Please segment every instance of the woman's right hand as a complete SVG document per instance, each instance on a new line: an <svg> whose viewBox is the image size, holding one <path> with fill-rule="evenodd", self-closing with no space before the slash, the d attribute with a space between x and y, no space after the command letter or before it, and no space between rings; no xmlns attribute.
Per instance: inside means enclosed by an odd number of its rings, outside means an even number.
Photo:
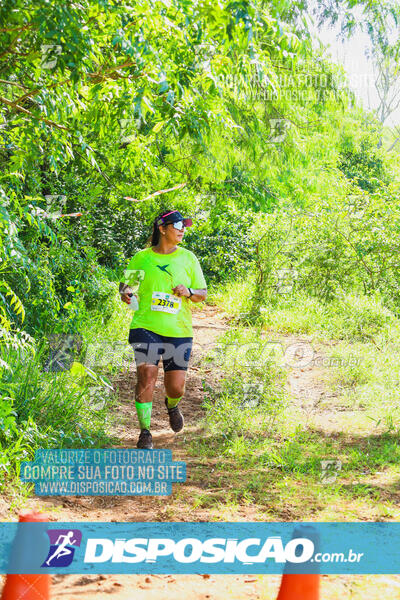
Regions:
<svg viewBox="0 0 400 600"><path fill-rule="evenodd" d="M121 300L127 304L129 305L131 302L131 296L127 293L123 293L125 294L121 294ZM138 299L138 298L136 294L134 294L132 295L136 297L137 301Z"/></svg>

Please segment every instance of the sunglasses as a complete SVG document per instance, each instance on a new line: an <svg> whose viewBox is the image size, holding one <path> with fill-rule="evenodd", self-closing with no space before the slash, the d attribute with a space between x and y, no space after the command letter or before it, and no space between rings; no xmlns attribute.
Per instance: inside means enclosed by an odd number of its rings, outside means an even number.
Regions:
<svg viewBox="0 0 400 600"><path fill-rule="evenodd" d="M168 225L172 225L175 229L180 230L184 229L186 227L191 225L191 221L190 223L188 223L189 219L186 219L172 223L165 224Z"/></svg>
<svg viewBox="0 0 400 600"><path fill-rule="evenodd" d="M183 221L177 221L179 222L172 223L173 227L178 230L181 230L185 228Z"/></svg>

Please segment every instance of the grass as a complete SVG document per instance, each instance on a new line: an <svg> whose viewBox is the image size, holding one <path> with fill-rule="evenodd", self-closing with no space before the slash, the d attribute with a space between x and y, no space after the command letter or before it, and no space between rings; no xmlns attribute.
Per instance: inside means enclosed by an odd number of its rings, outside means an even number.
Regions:
<svg viewBox="0 0 400 600"><path fill-rule="evenodd" d="M206 512L209 520L241 520L245 514L253 520L379 520L399 518L398 489L400 474L398 387L400 363L400 337L397 319L381 306L378 298L366 299L343 298L330 305L323 305L316 300L295 295L271 301L254 321L247 319L251 304L252 279L209 290L210 303L219 304L234 317L231 327L200 363L204 394L204 419L195 431L188 433L185 449L196 462L188 491L182 486L176 501ZM10 409L18 414L18 428L5 439L3 414L3 468L9 469L11 480L16 481L18 460L31 458L35 447L103 446L109 439L111 398L107 397L101 409L95 412L87 404L89 390L96 384L101 390L114 375L126 369L131 357L126 343L131 315L120 302L116 291L113 317L106 325L94 314L83 332L84 346L75 371L55 374L42 372L38 354L32 362L15 362L14 377L9 380ZM317 409L307 418L299 400L292 397L285 382L291 371L273 353L260 356L259 343L287 335L309 335L323 359L317 373L327 393L319 401ZM329 461L335 472L323 471L323 461ZM224 377L212 379L216 372Z"/></svg>
<svg viewBox="0 0 400 600"><path fill-rule="evenodd" d="M366 439L356 439L343 436L322 436L321 432L309 431L300 431L295 435L285 440L276 435L267 439L253 438L250 444L241 436L236 442L227 444L224 438L207 437L192 443L192 451L196 456L200 455L205 463L219 453L218 466L208 477L207 487L212 490L222 490L222 494L204 494L199 506L211 508L216 512L221 512L220 502L234 501L241 505L248 499L262 516L262 521L267 515L267 520L319 520L324 515L333 520L345 520L352 511L355 504L361 502L360 510L372 520L397 516L400 512L396 505L398 498L399 462L398 437L387 434ZM341 468L333 482L323 483L321 461L325 460L341 462ZM371 480L385 473L383 484Z"/></svg>
<svg viewBox="0 0 400 600"><path fill-rule="evenodd" d="M113 397L102 396L102 385L96 385L96 399L90 397L92 385L98 384L103 380L94 375L90 378L80 372L78 376L73 370L58 372L44 372L39 352L32 356L23 358L16 355L6 357L13 371L3 373L2 388L9 393L2 398L3 418L0 422L0 466L3 476L0 481L0 489L20 487L18 483L19 465L22 460L33 460L35 450L39 448L79 448L100 447L110 442L109 430L110 426L109 412Z"/></svg>
<svg viewBox="0 0 400 600"><path fill-rule="evenodd" d="M390 310L384 307L378 293L374 296L359 296L348 294L343 294L330 303L324 303L295 289L291 294L270 293L268 301L261 303L260 309L254 316L265 328L287 334L314 334L324 340L336 339L341 340L368 342L375 344L378 348L400 339L400 321ZM222 307L244 324L248 323L249 315L253 305L254 274L250 273L249 278L212 287L209 293L208 301Z"/></svg>
<svg viewBox="0 0 400 600"><path fill-rule="evenodd" d="M125 367L115 359L115 350L124 347L117 342L123 335L123 328L129 329L129 318L117 303L120 294L115 292L113 317L105 326L100 313L91 313L88 317L84 329L81 333L83 341L82 349L68 370L55 371L45 365L48 355L48 344L37 343L32 351L21 351L15 348L9 348L3 357L11 368L2 370L0 385L1 398L0 411L0 492L7 494L12 505L12 497L17 502L29 493L31 486L19 483L19 466L22 461L33 460L36 448L79 448L104 447L115 441L111 435L111 410L116 398L110 377ZM95 351L95 360L90 364L88 353L91 349ZM114 352L113 360L109 360L110 350Z"/></svg>
<svg viewBox="0 0 400 600"><path fill-rule="evenodd" d="M211 519L228 513L233 520L250 503L256 520L382 520L399 518L400 445L400 416L398 399L400 346L399 320L381 305L379 298L344 297L328 305L298 295L271 302L259 316L255 327L245 323L250 305L252 284L251 279L211 290L210 301L222 307L236 317L229 331L218 340L218 350L203 360L204 369L211 366L223 373L222 384L203 383L205 416L200 429L191 436L189 453L215 468L208 470L207 490L199 493L193 501L195 506L207 509ZM323 358L318 373L324 387L324 394L310 418L306 418L298 399L291 398L284 380L294 370L286 369L272 355L262 362L252 359L250 344L270 334L311 335ZM258 403L250 408L243 404L244 384L261 387ZM234 343L249 344L249 349L238 361ZM202 474L193 480L201 488Z"/></svg>
<svg viewBox="0 0 400 600"><path fill-rule="evenodd" d="M380 348L371 343L356 343L350 347L340 342L332 352L332 355L342 359L340 366L329 373L328 384L337 396L337 403L349 410L361 410L378 426L392 432L398 431L400 422L400 405L398 401L400 374L400 339L392 339L391 342ZM349 353L358 356L358 364L353 364L349 359Z"/></svg>

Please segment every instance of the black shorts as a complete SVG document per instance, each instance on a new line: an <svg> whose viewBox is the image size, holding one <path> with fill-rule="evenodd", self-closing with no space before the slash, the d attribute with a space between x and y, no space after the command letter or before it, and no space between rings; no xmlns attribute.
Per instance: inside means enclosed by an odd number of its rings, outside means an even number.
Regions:
<svg viewBox="0 0 400 600"><path fill-rule="evenodd" d="M161 356L163 360L163 367L165 372L173 370L187 370L192 348L193 337L175 337L163 336L143 328L130 329L129 336L129 342L132 346L134 350L136 365L147 364L152 364L158 366Z"/></svg>

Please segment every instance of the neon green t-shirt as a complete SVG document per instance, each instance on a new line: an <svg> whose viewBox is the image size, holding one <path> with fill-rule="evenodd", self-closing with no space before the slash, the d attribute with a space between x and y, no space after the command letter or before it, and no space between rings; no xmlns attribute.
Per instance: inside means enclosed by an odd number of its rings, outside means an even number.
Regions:
<svg viewBox="0 0 400 600"><path fill-rule="evenodd" d="M139 281L139 286L135 293L138 297L139 309L134 312L130 328L144 328L161 335L175 337L193 337L192 327L191 300L186 297L176 297L171 289L181 284L192 289L204 289L207 285L200 264L194 253L184 248L180 247L170 254L162 254L155 252L151 247L138 251L130 261L125 272L125 278L121 281L131 286L133 280ZM136 272L130 274L130 270Z"/></svg>

